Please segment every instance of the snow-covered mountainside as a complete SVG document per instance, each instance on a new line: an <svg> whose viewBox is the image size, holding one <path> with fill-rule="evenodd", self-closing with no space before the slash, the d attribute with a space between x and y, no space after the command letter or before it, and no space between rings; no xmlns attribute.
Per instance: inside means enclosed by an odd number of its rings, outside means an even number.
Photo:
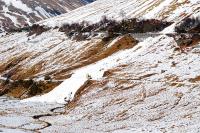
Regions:
<svg viewBox="0 0 200 133"><path fill-rule="evenodd" d="M86 4L86 2L79 0L32 0L0 0L0 30L7 30L10 28L23 27L24 25L31 24L44 19L59 15L70 11Z"/></svg>
<svg viewBox="0 0 200 133"><path fill-rule="evenodd" d="M200 4L198 0L98 0L92 3L74 10L68 13L52 18L41 21L36 24L32 27L25 28L12 33L1 34L0 41L0 94L6 94L9 96L14 96L24 100L10 100L6 97L0 98L1 107L0 111L0 131L10 131L14 129L23 132L97 132L101 133L106 132L131 132L135 133L142 132L146 133L151 132L192 132L196 133L200 132L200 102L199 98L200 90L200 36L199 32L200 22ZM108 20L102 16L106 16L117 21ZM44 110L44 103L47 103Z"/></svg>
<svg viewBox="0 0 200 133"><path fill-rule="evenodd" d="M79 22L84 20L93 23L98 21L104 16L118 20L135 17L138 18L147 18L160 19L168 21L178 21L188 16L195 14L199 12L199 7L200 1L198 0L125 0L100 0L93 2L93 3L77 9L68 14L64 14L54 18L55 19L47 19L41 22L41 24L44 24L50 26L61 25L64 23L76 22L79 21Z"/></svg>

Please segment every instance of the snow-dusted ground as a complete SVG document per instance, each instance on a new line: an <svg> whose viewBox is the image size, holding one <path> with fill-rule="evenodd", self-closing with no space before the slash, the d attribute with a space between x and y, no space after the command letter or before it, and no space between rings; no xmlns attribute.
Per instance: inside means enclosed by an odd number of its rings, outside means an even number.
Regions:
<svg viewBox="0 0 200 133"><path fill-rule="evenodd" d="M187 132L198 133L200 130L199 122L200 118L199 82L198 78L200 71L198 65L200 61L199 55L200 49L200 43L183 54L179 51L175 51L176 43L173 38L163 35L153 38L149 38L130 49L118 52L113 55L94 64L82 68L75 71L74 75L81 74L85 75L87 71L95 80L95 72L100 75L92 85L87 87L85 92L75 100L72 106L68 105L64 111L63 105L46 103L51 98L55 99L57 92L67 93L70 86L66 84L70 79L73 80L74 76L67 80L60 86L48 94L40 97L30 99L30 101L37 101L37 99L45 101L45 103L24 102L20 102L15 100L0 100L5 104L0 104L2 109L0 123L1 130L14 129L25 131L32 129L39 128L41 132L92 132L131 132L135 133L142 132L147 133L152 132L156 132L160 133L165 132ZM104 71L108 69L113 71L110 76L102 78L101 71L99 74L99 68ZM57 95L58 102L63 99ZM34 119L29 116L35 116ZM45 126L46 124L52 126ZM53 97L53 91L55 95ZM193 81L196 77L197 79Z"/></svg>
<svg viewBox="0 0 200 133"><path fill-rule="evenodd" d="M200 130L199 120L200 120L199 106L200 102L199 97L199 87L200 87L198 78L200 71L198 65L200 61L199 54L200 51L199 44L194 47L189 49L188 48L185 54L174 50L177 46L173 38L163 35L153 38L149 38L135 46L134 48L118 52L107 58L96 63L76 71L75 70L75 75L80 72L83 74L87 72L93 77L95 78L95 71L98 75L100 66L102 71L111 70L116 70L110 77L97 79L96 83L87 88L89 90L81 95L80 99L76 100L74 107L66 110L67 115L64 117L59 115L58 118L62 117L65 121L67 126L71 132L78 130L83 131L87 129L90 132L173 132L191 132L198 133ZM63 91L63 87L67 90L71 86L65 87L62 85L51 92L56 92ZM30 99L30 101L37 101L37 98L46 102L43 96ZM57 123L54 119L55 118L47 117L43 119ZM54 128L52 127L44 129L48 132ZM77 123L78 127L73 127L73 123ZM50 91L49 96L54 96ZM63 97L57 97L58 100ZM68 78L65 83L69 80Z"/></svg>
<svg viewBox="0 0 200 133"><path fill-rule="evenodd" d="M159 73L163 70L166 73L158 75L150 81L156 82L164 79L165 76L169 75L173 75L179 79L178 83L184 83L193 84L188 82L188 80L198 77L199 71L198 64L200 60L198 55L193 53L193 51L199 51L198 46L191 51L187 54L174 53L174 49L179 46L177 46L173 38L168 37L164 35L165 36L160 36L153 38L149 38L140 43L132 49L125 50L117 53L107 58L95 63L90 65L74 71L72 77L64 81L61 85L56 88L51 92L40 97L34 97L24 101L35 101L54 102L58 102L65 103L64 99L71 99L77 90L88 80L86 75L90 75L92 79L97 80L102 78L104 72L110 69L114 68L123 64L129 65L130 62L140 63L142 65L143 60L148 62L149 64L153 64L156 62L162 62L154 69L148 68L144 69L143 75L150 73ZM171 54L177 58L171 60L169 59ZM172 68L173 62L178 65ZM151 54L151 49L155 51ZM167 62L163 62L164 58ZM190 61L190 64L186 63Z"/></svg>
<svg viewBox="0 0 200 133"><path fill-rule="evenodd" d="M53 102L64 103L68 100L72 100L77 90L87 82L90 78L93 80L97 80L102 78L105 71L113 67L121 64L127 61L124 59L120 60L122 61L117 61L121 58L119 57L124 57L124 55L118 54L114 55L116 56L111 56L93 64L83 67L74 71L73 70L73 75L68 79L65 80L62 84L57 87L52 91L49 93L39 97L33 97L29 99L23 100L26 102L34 101L47 102ZM110 47L116 43L121 37L119 37L109 44L107 47ZM124 53L128 55L130 53Z"/></svg>
<svg viewBox="0 0 200 133"><path fill-rule="evenodd" d="M0 101L1 110L0 115L0 128L5 132L9 132L12 130L26 132L36 129L42 132L136 132L192 132L196 133L200 132L200 105L199 95L200 93L200 70L199 66L200 60L200 43L181 51L177 50L177 45L174 39L165 35L159 35L152 38L145 38L138 44L132 48L119 51L103 59L96 62L70 71L72 76L64 81L62 84L50 92L46 94L21 101L15 100L7 100L3 96ZM1 48L0 59L1 63L14 56L29 55L17 65L25 69L40 63L41 60L46 62L42 65L42 69L33 76L40 76L49 72L57 72L74 66L80 63L82 58L92 47L99 43L100 39L94 39L80 42L76 42L69 39L62 33L55 30L50 30L38 36L27 37L27 33L23 32L5 36L0 38ZM67 22L79 22L83 20L87 20L93 22L99 21L103 15L107 15L116 19L120 19L124 17L137 17L154 18L178 21L188 15L195 14L199 11L199 0L189 0L173 1L155 0L100 0L85 7L80 8L67 14L40 22L42 24L50 26L61 25ZM81 91L81 96L77 96L73 99L76 92L79 88L87 82L90 77L93 79L92 83ZM170 33L174 32L174 25L172 25L160 33ZM75 100L67 106L65 112L63 106L57 103L64 103L71 99ZM104 71L110 71L109 75L103 77ZM117 39L107 45L107 47L111 46ZM126 16L122 16L125 12Z"/></svg>

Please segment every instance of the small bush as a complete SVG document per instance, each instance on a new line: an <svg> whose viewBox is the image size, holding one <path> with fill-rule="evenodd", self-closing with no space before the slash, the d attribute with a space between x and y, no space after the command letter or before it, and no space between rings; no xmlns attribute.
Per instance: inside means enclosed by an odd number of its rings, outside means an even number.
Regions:
<svg viewBox="0 0 200 133"><path fill-rule="evenodd" d="M178 33L200 33L200 20L197 18L185 18L180 24L175 27L175 31Z"/></svg>
<svg viewBox="0 0 200 133"><path fill-rule="evenodd" d="M9 80L12 76L12 74L13 73L9 72L4 74L1 76Z"/></svg>
<svg viewBox="0 0 200 133"><path fill-rule="evenodd" d="M38 88L38 85L34 82L30 87L29 89L31 90L27 93L31 96L35 96L33 95L41 94L42 92L42 88L41 90L39 86Z"/></svg>
<svg viewBox="0 0 200 133"><path fill-rule="evenodd" d="M49 30L49 28L47 28L44 26L43 25L41 26L37 24L32 25L29 29L29 33L28 36L30 36L34 34L39 35L43 33L44 32L45 32Z"/></svg>
<svg viewBox="0 0 200 133"><path fill-rule="evenodd" d="M113 32L109 32L106 34L107 35L103 37L102 40L104 42L108 42L114 38L118 36L118 34L116 34Z"/></svg>
<svg viewBox="0 0 200 133"><path fill-rule="evenodd" d="M200 35L198 34L187 34L183 33L185 34L179 34L171 35L169 36L174 38L176 42L180 49L181 48L185 48L198 44L198 43L200 40ZM179 49L174 49L177 50Z"/></svg>
<svg viewBox="0 0 200 133"><path fill-rule="evenodd" d="M33 26L27 26L20 28L13 28L8 30L8 32L12 33L13 32L23 32L24 31L29 32L28 36L30 36L34 34L39 35L46 31L47 31L51 28L48 28L42 25L43 26L36 24L31 25Z"/></svg>
<svg viewBox="0 0 200 133"><path fill-rule="evenodd" d="M45 75L44 80L51 80L51 77L49 75Z"/></svg>

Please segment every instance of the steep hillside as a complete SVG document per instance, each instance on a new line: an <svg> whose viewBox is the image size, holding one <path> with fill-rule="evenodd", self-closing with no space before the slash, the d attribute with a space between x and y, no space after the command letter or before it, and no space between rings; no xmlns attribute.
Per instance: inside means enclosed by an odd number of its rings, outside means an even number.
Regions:
<svg viewBox="0 0 200 133"><path fill-rule="evenodd" d="M48 19L44 21L43 21L39 24L44 24L50 26L61 25L64 23L75 22L80 21L78 22L85 20L85 21L89 21L90 23L94 23L98 21L103 17L101 16L107 16L107 17L119 20L129 18L147 18L160 19L168 21L178 21L188 16L198 13L200 9L199 8L200 1L198 0L144 0L98 0L93 3L77 9L68 14L66 14L56 17L52 20L53 19Z"/></svg>
<svg viewBox="0 0 200 133"><path fill-rule="evenodd" d="M0 112L0 131L15 130L26 132L61 132L65 131L72 132L117 132L146 132L190 132L199 133L200 110L199 106L200 102L199 98L200 90L200 71L199 67L200 61L200 22L199 17L200 15L199 0L194 0L98 0L90 4L74 10L69 13L45 20L39 22L33 26L20 29L15 32L4 34L0 37L0 94L7 94L7 96L14 96L24 100L10 100L6 97L0 97ZM12 122L12 118L16 119L16 123Z"/></svg>
<svg viewBox="0 0 200 133"><path fill-rule="evenodd" d="M82 6L86 4L86 2L79 0L61 0L63 1L55 0L0 0L0 30L7 30L10 28L23 27L24 25L31 24L44 19L62 14L70 11L78 7Z"/></svg>

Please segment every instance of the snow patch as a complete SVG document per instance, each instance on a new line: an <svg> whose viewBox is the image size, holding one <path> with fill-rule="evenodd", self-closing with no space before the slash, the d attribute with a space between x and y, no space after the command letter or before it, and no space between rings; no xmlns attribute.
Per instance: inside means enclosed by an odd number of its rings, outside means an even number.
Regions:
<svg viewBox="0 0 200 133"><path fill-rule="evenodd" d="M11 5L17 8L21 7L20 8L20 9L28 13L31 13L32 11L32 9L30 8L20 0L3 0L3 2L5 2L7 6Z"/></svg>

